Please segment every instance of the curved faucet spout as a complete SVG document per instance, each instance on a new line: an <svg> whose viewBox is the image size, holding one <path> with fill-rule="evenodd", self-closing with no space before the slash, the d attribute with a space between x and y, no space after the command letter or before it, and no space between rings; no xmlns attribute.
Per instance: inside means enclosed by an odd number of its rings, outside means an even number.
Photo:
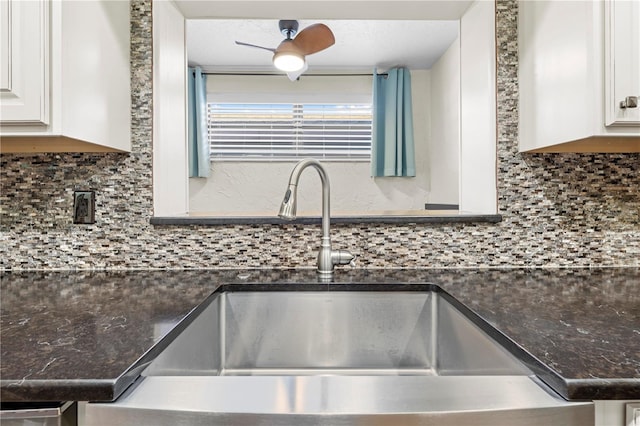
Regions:
<svg viewBox="0 0 640 426"><path fill-rule="evenodd" d="M292 220L296 218L297 196L297 189L300 176L303 170L312 165L319 173L322 185L322 234L321 247L318 256L318 273L325 275L332 275L334 264L345 264L350 262L355 257L348 252L341 251L342 255L338 256L332 254L330 235L330 185L328 176L326 171L320 162L314 159L305 159L297 163L291 174L287 190L280 208L279 215L282 219Z"/></svg>
<svg viewBox="0 0 640 426"><path fill-rule="evenodd" d="M295 219L296 215L297 199L297 189L300 176L303 170L312 165L319 173L322 185L322 234L323 238L330 238L329 228L330 224L330 182L326 171L320 162L314 159L305 159L297 163L290 176L288 188L280 208L279 216L284 219L291 220Z"/></svg>

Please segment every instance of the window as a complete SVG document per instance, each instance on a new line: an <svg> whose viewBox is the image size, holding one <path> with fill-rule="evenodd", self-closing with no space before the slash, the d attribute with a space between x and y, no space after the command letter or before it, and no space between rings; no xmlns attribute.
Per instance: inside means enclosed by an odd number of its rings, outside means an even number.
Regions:
<svg viewBox="0 0 640 426"><path fill-rule="evenodd" d="M304 158L344 161L369 161L371 153L371 134L372 112L371 104L303 103L220 103L208 102L208 134L212 160L217 161L231 160L254 161L293 160Z"/></svg>

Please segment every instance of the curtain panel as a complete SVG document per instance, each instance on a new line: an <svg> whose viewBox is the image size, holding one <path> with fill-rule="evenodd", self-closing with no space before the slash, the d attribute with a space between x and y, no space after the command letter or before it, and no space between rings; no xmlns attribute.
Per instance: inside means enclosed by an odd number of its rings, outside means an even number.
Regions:
<svg viewBox="0 0 640 426"><path fill-rule="evenodd" d="M373 115L371 173L373 177L393 176L414 177L416 173L411 92L411 79L409 70L405 68L392 68L385 74L379 74L374 69L373 84Z"/></svg>
<svg viewBox="0 0 640 426"><path fill-rule="evenodd" d="M208 177L210 173L210 164L209 147L207 133L207 107L206 84L206 76L199 67L191 68L188 69L188 142L189 177Z"/></svg>

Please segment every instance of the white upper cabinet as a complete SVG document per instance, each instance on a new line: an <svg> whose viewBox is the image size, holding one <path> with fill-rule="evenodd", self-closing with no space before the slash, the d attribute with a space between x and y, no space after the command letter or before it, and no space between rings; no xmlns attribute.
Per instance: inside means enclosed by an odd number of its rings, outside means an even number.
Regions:
<svg viewBox="0 0 640 426"><path fill-rule="evenodd" d="M36 1L13 1L1 0L0 5L0 98L1 105L0 118L3 123L45 125L49 123L49 68L48 64L49 42L49 4L46 0Z"/></svg>
<svg viewBox="0 0 640 426"><path fill-rule="evenodd" d="M114 151L127 152L131 150L130 128L131 116L129 46L130 42L129 15L129 3L125 1L95 0L75 1L49 0L0 0L0 151L4 153L13 152L103 152Z"/></svg>
<svg viewBox="0 0 640 426"><path fill-rule="evenodd" d="M525 0L519 2L519 62L520 116L519 129L520 151L535 152L640 152L640 124L637 120L637 107L620 108L622 100L639 94L640 74L638 66L640 55L638 37L639 9L637 0L617 0L605 1Z"/></svg>
<svg viewBox="0 0 640 426"><path fill-rule="evenodd" d="M606 125L640 125L640 107L638 103L640 96L640 0L628 1L612 0L605 8L605 79Z"/></svg>

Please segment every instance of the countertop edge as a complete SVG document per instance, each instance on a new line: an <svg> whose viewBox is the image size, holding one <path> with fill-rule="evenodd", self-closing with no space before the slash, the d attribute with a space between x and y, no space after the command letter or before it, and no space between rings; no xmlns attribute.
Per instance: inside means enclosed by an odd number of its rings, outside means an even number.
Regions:
<svg viewBox="0 0 640 426"><path fill-rule="evenodd" d="M290 221L273 216L235 217L218 216L214 217L190 217L154 217L150 218L150 224L157 226L205 226L228 225L318 225L323 221L320 217L299 217ZM336 224L407 224L411 223L430 224L469 223L498 223L502 221L502 215L496 214L486 214L482 215L460 215L426 216L419 215L411 216L390 215L374 216L331 216L331 223Z"/></svg>
<svg viewBox="0 0 640 426"><path fill-rule="evenodd" d="M7 380L0 380L0 399L4 402L34 402L57 401L113 401L116 397L117 379L109 380L81 379L23 380L25 381Z"/></svg>
<svg viewBox="0 0 640 426"><path fill-rule="evenodd" d="M564 379L566 386L568 400L628 400L633 400L640 399L640 378L596 378L592 379Z"/></svg>

